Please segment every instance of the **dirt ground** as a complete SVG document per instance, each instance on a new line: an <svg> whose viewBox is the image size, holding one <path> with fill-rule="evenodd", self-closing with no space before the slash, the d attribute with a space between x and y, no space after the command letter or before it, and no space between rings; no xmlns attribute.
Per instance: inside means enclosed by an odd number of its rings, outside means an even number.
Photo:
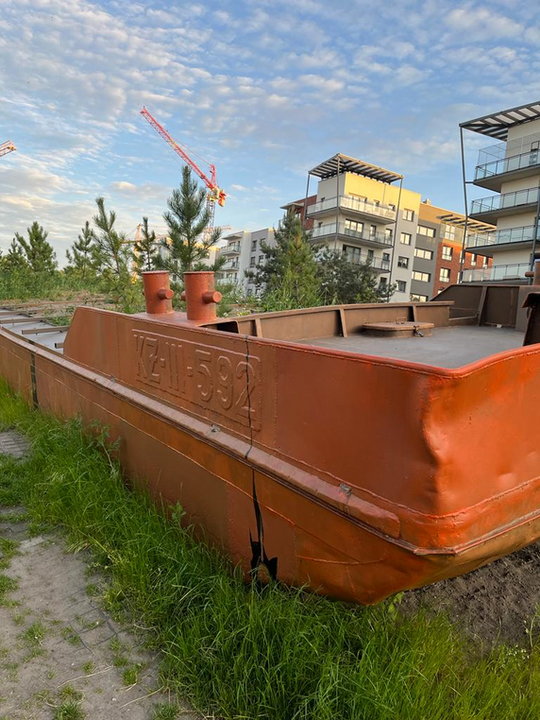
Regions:
<svg viewBox="0 0 540 720"><path fill-rule="evenodd" d="M99 605L94 596L97 579L91 575L88 555L68 553L64 540L54 535L30 537L26 523L19 520L25 508L0 508L0 537L16 542L16 554L9 560L9 567L0 571L0 590L3 576L16 581L16 588L0 595L0 720L50 720L54 719L133 720L157 718L195 720L199 717L160 686L158 671L159 658L144 647L144 631L135 627L127 628L112 619ZM0 433L0 451L21 457L26 451L25 439L12 432Z"/></svg>
<svg viewBox="0 0 540 720"><path fill-rule="evenodd" d="M540 541L466 575L446 580L405 594L400 605L401 611L408 613L423 608L433 611L443 611L473 639L490 647L500 642L512 645L528 645L533 637L540 635Z"/></svg>

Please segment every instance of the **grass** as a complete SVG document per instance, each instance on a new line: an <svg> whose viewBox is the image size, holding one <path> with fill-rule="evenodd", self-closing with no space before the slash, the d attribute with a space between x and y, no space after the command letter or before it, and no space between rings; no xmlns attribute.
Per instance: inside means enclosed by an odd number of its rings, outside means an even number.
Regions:
<svg viewBox="0 0 540 720"><path fill-rule="evenodd" d="M66 701L54 709L53 720L83 720L85 716L83 711L78 703L74 701Z"/></svg>
<svg viewBox="0 0 540 720"><path fill-rule="evenodd" d="M152 720L176 720L179 715L180 709L177 704L160 703L155 705L153 709Z"/></svg>
<svg viewBox="0 0 540 720"><path fill-rule="evenodd" d="M33 442L32 458L16 464L0 457L0 494L27 508L33 521L64 528L73 548L90 548L110 581L104 597L111 610L124 610L150 630L153 644L162 651L161 682L205 712L229 720L402 720L526 720L540 717L540 645L533 637L525 653L502 647L483 655L459 636L445 617L418 616L404 619L396 610L396 602L387 602L373 608L350 606L276 584L262 588L243 585L239 573L220 555L194 540L190 530L180 526L181 509L173 507L168 521L144 497L126 490L118 467L104 448L103 437L89 440L76 422L64 425L27 409L22 402L0 389L0 421L26 432Z"/></svg>
<svg viewBox="0 0 540 720"><path fill-rule="evenodd" d="M7 595L16 589L18 585L16 580L13 579L3 573L0 573L0 606L11 605L11 602L7 599Z"/></svg>
<svg viewBox="0 0 540 720"><path fill-rule="evenodd" d="M25 661L43 654L42 644L47 632L47 630L41 622L37 621L29 626L26 630L20 633L18 637L22 642L26 649L27 653Z"/></svg>
<svg viewBox="0 0 540 720"><path fill-rule="evenodd" d="M140 673L142 668L142 665L138 663L133 663L126 667L122 674L123 685L130 686L137 684L139 680Z"/></svg>

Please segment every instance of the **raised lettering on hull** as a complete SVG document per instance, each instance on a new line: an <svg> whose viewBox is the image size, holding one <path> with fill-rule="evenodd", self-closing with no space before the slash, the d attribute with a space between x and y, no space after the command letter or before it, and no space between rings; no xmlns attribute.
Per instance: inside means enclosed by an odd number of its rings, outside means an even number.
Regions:
<svg viewBox="0 0 540 720"><path fill-rule="evenodd" d="M133 332L137 381L164 394L179 398L231 419L254 430L260 430L261 402L261 362L259 358L215 347L187 341L179 341L168 336L138 330Z"/></svg>

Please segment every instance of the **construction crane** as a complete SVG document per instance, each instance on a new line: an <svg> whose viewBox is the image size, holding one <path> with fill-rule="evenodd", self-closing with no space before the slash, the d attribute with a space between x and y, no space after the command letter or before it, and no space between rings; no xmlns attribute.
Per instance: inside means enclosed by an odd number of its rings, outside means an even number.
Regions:
<svg viewBox="0 0 540 720"><path fill-rule="evenodd" d="M5 155L17 149L16 148L16 147L12 141L7 141L1 144L0 145L0 157Z"/></svg>
<svg viewBox="0 0 540 720"><path fill-rule="evenodd" d="M210 215L209 225L206 234L211 234L214 225L215 211L215 203L217 202L220 207L224 205L227 195L217 184L216 173L216 167L212 164L208 163L210 170L210 177L201 169L187 153L170 135L165 129L152 115L144 105L140 113L149 123L184 161L201 179L208 189L207 198L207 205Z"/></svg>

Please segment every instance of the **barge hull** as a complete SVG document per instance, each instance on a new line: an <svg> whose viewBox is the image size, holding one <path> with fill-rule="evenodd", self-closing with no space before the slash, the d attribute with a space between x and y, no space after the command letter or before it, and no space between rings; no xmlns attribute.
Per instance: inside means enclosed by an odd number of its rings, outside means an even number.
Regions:
<svg viewBox="0 0 540 720"><path fill-rule="evenodd" d="M126 474L159 501L182 504L188 522L249 574L258 565L288 584L307 585L317 592L362 603L375 603L391 593L465 572L535 540L540 533L538 451L524 427L536 427L540 413L533 400L540 390L540 355L534 348L521 349L456 370L445 370L266 340L88 309L78 309L65 343L65 356L25 342L8 331L0 330L0 372L13 388L42 409L61 418L81 417L85 424L102 423L119 442L119 457ZM471 463L472 438L481 428L491 459L475 468ZM518 376L521 388L510 408L508 379ZM504 431L518 422L512 444L500 443ZM469 398L466 385L471 377L484 391ZM496 421L502 410L510 414L503 423Z"/></svg>

